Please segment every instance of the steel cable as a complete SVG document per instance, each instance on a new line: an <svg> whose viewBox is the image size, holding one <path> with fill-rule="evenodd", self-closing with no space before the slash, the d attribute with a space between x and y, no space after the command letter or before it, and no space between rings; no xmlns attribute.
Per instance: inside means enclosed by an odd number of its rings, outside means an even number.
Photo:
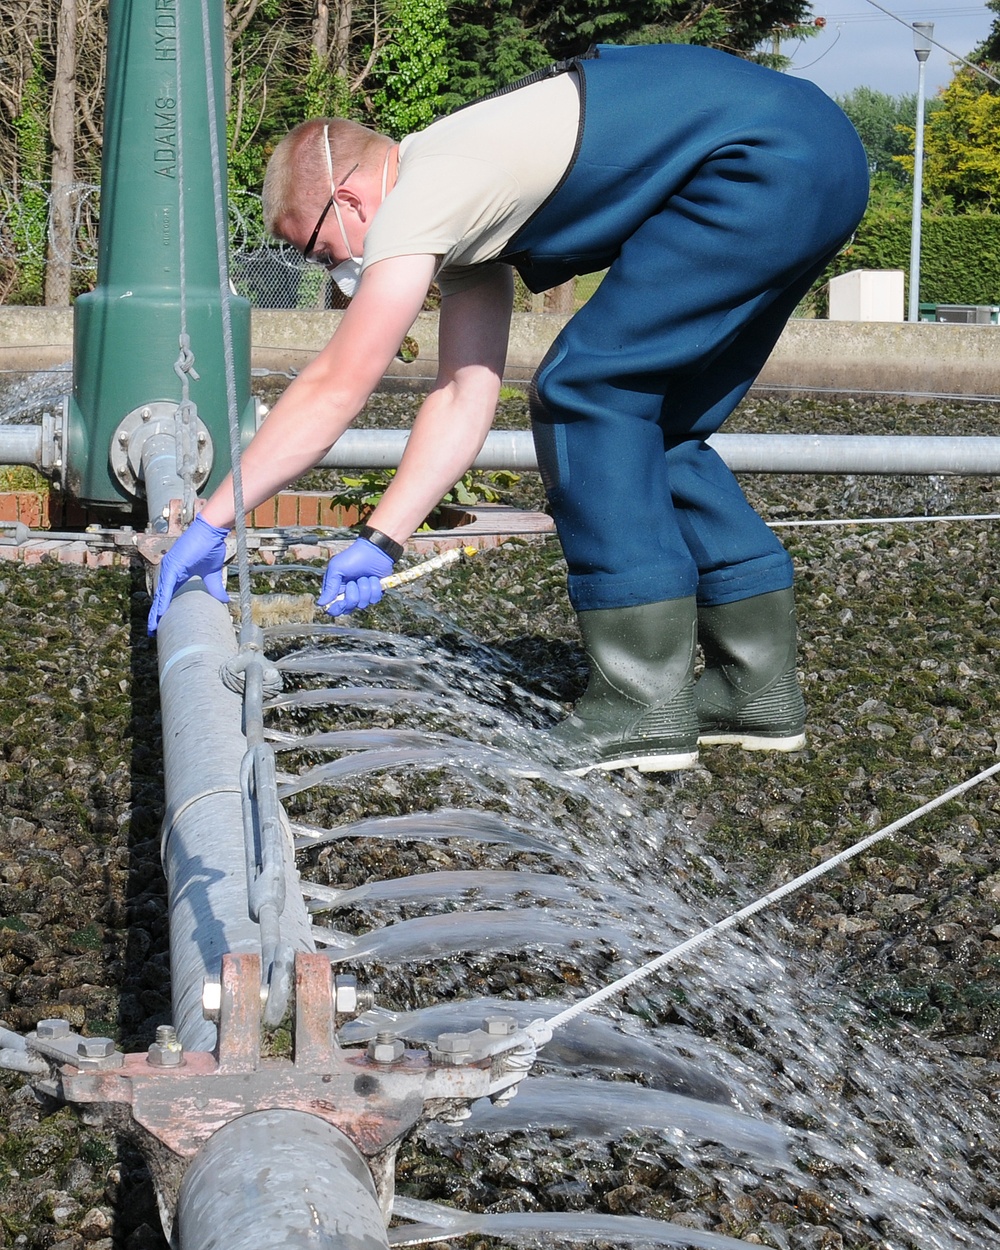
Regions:
<svg viewBox="0 0 1000 1250"><path fill-rule="evenodd" d="M849 847L741 909L727 916L631 972L580 1000L553 1017L533 1022L528 1031L541 1046L557 1029L616 994L635 984L648 978L656 972L701 948L710 940L769 907L879 843L926 814L977 786L1000 772L1000 761L980 772Z"/></svg>

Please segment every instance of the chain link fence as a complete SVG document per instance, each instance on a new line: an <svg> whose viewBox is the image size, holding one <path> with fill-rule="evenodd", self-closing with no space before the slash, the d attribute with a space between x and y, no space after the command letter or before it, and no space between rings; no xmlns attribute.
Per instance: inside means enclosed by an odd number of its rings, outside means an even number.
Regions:
<svg viewBox="0 0 1000 1250"><path fill-rule="evenodd" d="M268 235L264 229L260 197L243 191L229 196L230 274L235 291L257 308L324 309L345 307L346 301L324 269L306 263L298 252ZM0 263L12 276L32 269L43 273L49 251L50 189L43 184L22 184L16 197L9 188L0 187ZM77 287L93 286L97 278L100 187L96 184L76 183L69 193L73 224L69 257L54 249L78 277ZM576 307L593 293L602 275L596 274L577 279ZM518 306L541 311L542 304L523 291Z"/></svg>
<svg viewBox="0 0 1000 1250"><path fill-rule="evenodd" d="M339 292L324 271L306 263L298 253L268 236L264 230L259 196L243 193L229 197L230 271L234 288L257 308L323 308L343 306ZM10 188L0 186L0 261L11 275L43 270L51 254L68 264L84 288L97 280L100 188L97 184L75 183L67 196L72 215L69 254L50 237L50 187L35 183L23 183L15 196Z"/></svg>

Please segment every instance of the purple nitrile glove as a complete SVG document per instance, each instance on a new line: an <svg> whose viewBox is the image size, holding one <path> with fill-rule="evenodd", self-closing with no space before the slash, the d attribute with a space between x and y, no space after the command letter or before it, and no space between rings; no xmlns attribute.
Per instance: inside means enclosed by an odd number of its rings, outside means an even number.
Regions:
<svg viewBox="0 0 1000 1250"><path fill-rule="evenodd" d="M222 571L226 555L225 540L230 530L214 526L197 515L191 524L175 542L162 559L155 593L148 620L148 632L150 636L155 634L160 621L178 587L191 577L201 577L207 592L223 604L230 601L223 584Z"/></svg>
<svg viewBox="0 0 1000 1250"><path fill-rule="evenodd" d="M380 579L390 574L395 562L382 550L364 538L357 538L351 546L336 555L329 561L317 601L318 606L334 617L368 607L380 600L383 592Z"/></svg>

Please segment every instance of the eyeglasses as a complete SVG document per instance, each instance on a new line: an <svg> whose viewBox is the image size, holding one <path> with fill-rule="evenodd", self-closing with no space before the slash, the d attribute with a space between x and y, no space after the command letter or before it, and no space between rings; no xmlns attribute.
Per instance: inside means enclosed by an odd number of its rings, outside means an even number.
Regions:
<svg viewBox="0 0 1000 1250"><path fill-rule="evenodd" d="M360 167L360 162L356 163L338 184L334 183L331 157L329 148L328 127L324 126L324 148L330 177L331 189L331 194L319 217L306 245L302 252L303 258L309 263L316 264L326 268L331 266L330 258L316 257L312 255L320 231L330 210L334 205L337 188L344 185L351 176Z"/></svg>

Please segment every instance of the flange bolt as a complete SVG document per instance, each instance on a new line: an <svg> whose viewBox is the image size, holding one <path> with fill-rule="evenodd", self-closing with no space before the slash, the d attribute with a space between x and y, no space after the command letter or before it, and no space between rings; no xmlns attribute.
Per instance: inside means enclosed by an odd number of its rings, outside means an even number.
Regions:
<svg viewBox="0 0 1000 1250"><path fill-rule="evenodd" d="M68 1021L60 1018L50 1018L39 1021L36 1027L36 1037L41 1040L58 1040L67 1036L70 1031L70 1025Z"/></svg>
<svg viewBox="0 0 1000 1250"><path fill-rule="evenodd" d="M82 1038L79 1042L77 1048L78 1056L85 1059L102 1059L110 1057L115 1051L115 1045L113 1039L105 1037L95 1037L91 1038Z"/></svg>
<svg viewBox="0 0 1000 1250"><path fill-rule="evenodd" d="M151 1066L162 1067L176 1067L181 1065L183 1061L183 1047L178 1038L176 1028L170 1024L158 1026L156 1032L156 1040L149 1046L147 1054L147 1061Z"/></svg>
<svg viewBox="0 0 1000 1250"><path fill-rule="evenodd" d="M509 1036L517 1030L517 1021L513 1017L501 1015L491 1015L483 1019L482 1029L488 1036Z"/></svg>
<svg viewBox="0 0 1000 1250"><path fill-rule="evenodd" d="M405 1050L404 1042L397 1038L395 1034L389 1031L380 1031L369 1044L368 1051L369 1058L379 1064L389 1064L397 1061L402 1058Z"/></svg>

